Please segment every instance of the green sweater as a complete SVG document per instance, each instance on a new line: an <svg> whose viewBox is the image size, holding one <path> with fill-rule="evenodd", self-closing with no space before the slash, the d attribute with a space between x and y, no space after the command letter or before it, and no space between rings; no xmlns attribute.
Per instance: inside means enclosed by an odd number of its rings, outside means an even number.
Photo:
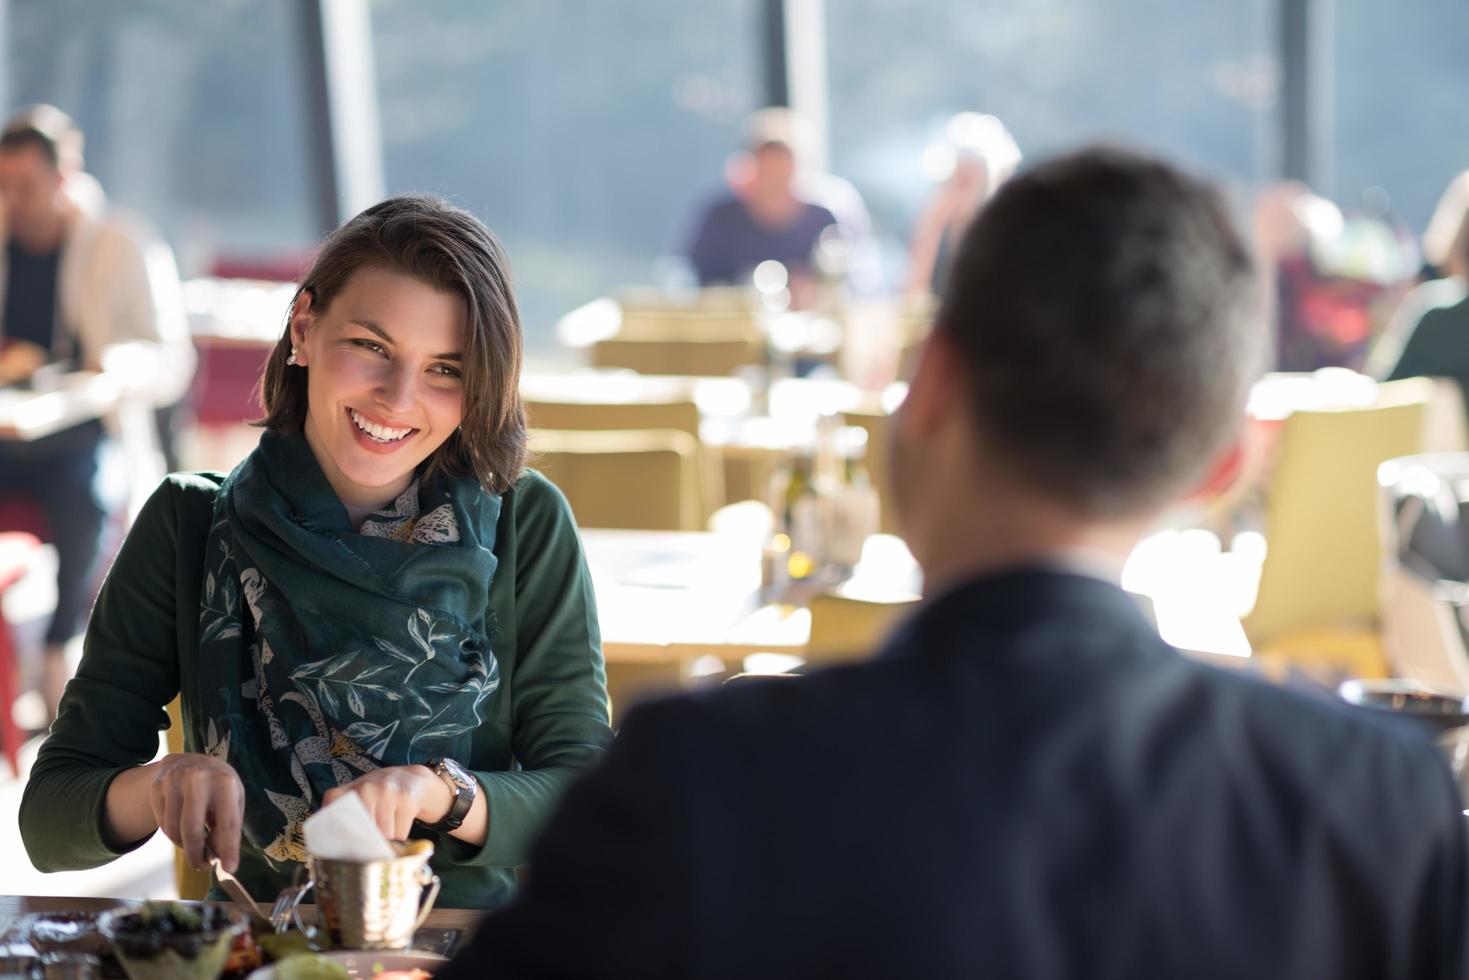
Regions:
<svg viewBox="0 0 1469 980"><path fill-rule="evenodd" d="M491 644L501 668L501 686L486 704L485 724L475 733L468 767L475 772L488 803L489 829L484 847L473 847L445 834L435 835L434 869L441 879L440 907L491 908L509 901L515 885L514 868L526 859L529 845L574 773L594 761L612 738L592 583L569 508L560 492L541 475L529 470L504 498L493 550L499 561L490 592ZM194 751L200 599L205 542L222 474L172 474L143 507L101 591L86 633L83 658L32 771L19 812L21 833L31 861L42 872L99 866L144 842L114 848L102 836L102 817L107 786L120 771L151 761L168 720L164 707L181 692L186 751ZM269 900L289 880L245 846L238 875L257 900Z"/></svg>

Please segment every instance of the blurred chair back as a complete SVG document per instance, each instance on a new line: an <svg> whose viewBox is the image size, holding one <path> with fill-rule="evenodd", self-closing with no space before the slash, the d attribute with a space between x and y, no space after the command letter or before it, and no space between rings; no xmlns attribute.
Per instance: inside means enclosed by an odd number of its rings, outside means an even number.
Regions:
<svg viewBox="0 0 1469 980"><path fill-rule="evenodd" d="M760 333L755 311L747 309L703 309L687 307L634 307L623 304L620 325L616 336L621 339L638 340L716 340L759 339Z"/></svg>
<svg viewBox="0 0 1469 980"><path fill-rule="evenodd" d="M657 429L672 430L686 433L696 440L698 496L701 522L725 504L725 482L721 456L716 448L705 445L699 438L700 411L693 399L664 402L606 402L550 401L528 399L525 403L529 424L534 428L579 431L641 430Z"/></svg>
<svg viewBox="0 0 1469 980"><path fill-rule="evenodd" d="M1404 457L1384 463L1378 472L1383 559L1381 593L1384 650L1395 673L1430 689L1462 696L1469 694L1469 662L1464 625L1469 609L1469 464L1469 453L1453 452Z"/></svg>
<svg viewBox="0 0 1469 980"><path fill-rule="evenodd" d="M1432 378L1434 388L1433 395L1428 406L1421 449L1425 453L1451 453L1469 451L1469 427L1466 423L1465 405L1463 391L1458 382L1447 378Z"/></svg>
<svg viewBox="0 0 1469 980"><path fill-rule="evenodd" d="M1428 406L1434 386L1421 378L1379 385L1375 402L1366 408L1294 411L1283 423L1276 463L1269 482L1267 509L1267 549L1254 608L1243 623L1256 652L1285 659L1319 659L1304 646L1293 649L1290 634L1311 634L1303 643L1361 677L1382 673L1380 646L1376 643L1380 551L1377 514L1377 468L1386 460L1420 450ZM1365 644L1357 633L1337 643L1330 632L1344 627L1371 636Z"/></svg>
<svg viewBox="0 0 1469 980"><path fill-rule="evenodd" d="M891 630L915 605L916 599L888 602L853 598L834 593L817 595L810 603L811 631L805 655L806 662L813 665L863 660L873 655Z"/></svg>
<svg viewBox="0 0 1469 980"><path fill-rule="evenodd" d="M665 429L598 431L531 429L532 464L561 489L569 501L578 524L583 527L664 530L699 530L702 524L697 440L685 432Z"/></svg>
<svg viewBox="0 0 1469 980"><path fill-rule="evenodd" d="M661 375L728 376L741 367L762 363L764 358L764 345L756 338L691 339L658 338L654 339L626 339L619 337L599 341L592 347L592 366L598 368L627 368L643 374Z"/></svg>

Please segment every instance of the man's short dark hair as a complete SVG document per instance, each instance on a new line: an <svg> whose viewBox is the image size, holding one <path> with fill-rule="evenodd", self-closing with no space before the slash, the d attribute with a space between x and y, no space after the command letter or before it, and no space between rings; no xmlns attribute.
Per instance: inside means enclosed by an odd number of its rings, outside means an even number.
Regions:
<svg viewBox="0 0 1469 980"><path fill-rule="evenodd" d="M32 146L38 149L54 170L65 164L81 167L83 139L81 132L67 114L53 106L42 104L25 108L12 116L0 131L0 152L17 152Z"/></svg>
<svg viewBox="0 0 1469 980"><path fill-rule="evenodd" d="M1115 516L1146 511L1187 490L1229 440L1243 416L1244 400L1262 364L1264 325L1252 263L1220 197L1211 187L1158 160L1120 149L1096 147L1039 165L1006 183L965 234L937 321L968 359L973 401L982 433L1029 484L1091 516Z"/></svg>

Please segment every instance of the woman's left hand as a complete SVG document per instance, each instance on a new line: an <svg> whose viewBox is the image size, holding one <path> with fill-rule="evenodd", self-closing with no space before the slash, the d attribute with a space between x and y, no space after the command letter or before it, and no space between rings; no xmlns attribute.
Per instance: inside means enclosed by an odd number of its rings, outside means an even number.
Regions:
<svg viewBox="0 0 1469 980"><path fill-rule="evenodd" d="M356 792L384 835L391 840L406 840L416 819L430 824L440 822L448 813L454 800L446 782L430 769L420 764L382 768L365 774L345 785L333 788L322 795L322 806L328 805L347 792Z"/></svg>

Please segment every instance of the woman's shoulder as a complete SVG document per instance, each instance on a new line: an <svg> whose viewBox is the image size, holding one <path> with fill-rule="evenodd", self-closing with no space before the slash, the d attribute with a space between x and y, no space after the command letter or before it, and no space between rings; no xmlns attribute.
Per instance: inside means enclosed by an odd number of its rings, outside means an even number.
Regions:
<svg viewBox="0 0 1469 980"><path fill-rule="evenodd" d="M227 474L215 471L182 471L168 474L155 492L155 496L166 496L172 499L211 507Z"/></svg>
<svg viewBox="0 0 1469 980"><path fill-rule="evenodd" d="M155 491L139 516L140 523L152 512L155 517L166 517L177 523L208 523L211 518L215 500L226 475L215 471L175 472L166 476Z"/></svg>
<svg viewBox="0 0 1469 980"><path fill-rule="evenodd" d="M503 498L502 514L510 515L517 535L521 537L554 537L566 532L574 535L575 523L570 506L561 490L544 475L533 469L527 468Z"/></svg>
<svg viewBox="0 0 1469 980"><path fill-rule="evenodd" d="M537 470L526 468L505 496L505 500L521 520L531 517L550 520L571 520L570 507L562 491L546 477Z"/></svg>

